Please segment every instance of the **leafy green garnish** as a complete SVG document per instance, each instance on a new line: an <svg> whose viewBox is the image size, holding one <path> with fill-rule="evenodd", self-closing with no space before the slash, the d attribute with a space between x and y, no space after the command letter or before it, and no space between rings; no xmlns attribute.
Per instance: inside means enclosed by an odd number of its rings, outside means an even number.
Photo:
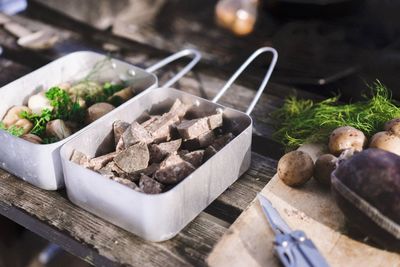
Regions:
<svg viewBox="0 0 400 267"><path fill-rule="evenodd" d="M79 104L73 101L66 91L57 87L52 87L44 94L50 101L51 106L55 108L52 110L46 109L42 110L41 114L30 113L25 111L21 112L20 116L31 121L34 125L34 126L30 133L40 136L41 138L45 138L46 125L49 121L57 119L70 120L78 122L83 122L85 113L83 109L79 105Z"/></svg>
<svg viewBox="0 0 400 267"><path fill-rule="evenodd" d="M23 110L20 114L21 117L26 119L32 122L34 126L30 132L31 133L39 136L42 137L45 132L46 128L46 124L53 119L52 113L53 112L48 109L44 109L40 115L39 114L31 113L24 111Z"/></svg>
<svg viewBox="0 0 400 267"><path fill-rule="evenodd" d="M52 118L55 119L70 120L78 122L82 122L84 118L84 111L77 102L72 100L69 94L64 90L58 87L52 87L44 94L50 101L50 103L54 108L52 115Z"/></svg>
<svg viewBox="0 0 400 267"><path fill-rule="evenodd" d="M115 93L125 88L125 85L121 83L122 84L113 84L108 82L104 83L104 84L101 92L93 95L89 95L85 96L85 100L87 105L89 106L96 103L103 102L108 102L109 98Z"/></svg>
<svg viewBox="0 0 400 267"><path fill-rule="evenodd" d="M13 135L18 137L23 135L24 131L24 129L20 127L18 127L14 125L8 128L4 125L4 123L0 121L0 130L2 130L6 131L12 135Z"/></svg>
<svg viewBox="0 0 400 267"><path fill-rule="evenodd" d="M348 104L343 104L339 103L339 96L335 97L329 98L320 102L315 102L311 100L302 100L292 96L286 99L284 105L272 115L277 122L277 130L274 134L274 139L284 144L287 149L294 149L303 144L308 143L316 143L320 142L327 143L331 132L335 129L342 126L351 126L361 131L368 137L383 129L384 124L389 120L400 117L400 108L394 102L389 91L384 85L377 81L371 89L371 96L364 95L364 101Z"/></svg>

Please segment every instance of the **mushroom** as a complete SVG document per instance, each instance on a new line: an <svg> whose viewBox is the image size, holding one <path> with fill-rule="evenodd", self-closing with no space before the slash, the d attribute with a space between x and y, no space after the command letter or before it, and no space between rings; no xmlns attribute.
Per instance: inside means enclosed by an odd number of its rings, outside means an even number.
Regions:
<svg viewBox="0 0 400 267"><path fill-rule="evenodd" d="M21 129L23 129L23 134L27 134L28 133L32 130L33 126L33 123L26 119L20 119L13 125Z"/></svg>
<svg viewBox="0 0 400 267"><path fill-rule="evenodd" d="M33 134L26 134L22 136L21 137L21 138L32 143L39 144L40 144L44 141L38 136Z"/></svg>
<svg viewBox="0 0 400 267"><path fill-rule="evenodd" d="M89 107L88 110L87 123L89 123L93 122L111 111L116 108L114 106L108 103L102 102L101 103L97 103Z"/></svg>
<svg viewBox="0 0 400 267"><path fill-rule="evenodd" d="M132 88L131 87L127 87L113 94L113 95L108 98L108 101L114 104L116 104L118 105L123 103L130 99L134 96L134 92Z"/></svg>
<svg viewBox="0 0 400 267"><path fill-rule="evenodd" d="M8 110L5 116L2 121L6 127L9 127L14 124L19 120L22 118L20 116L21 112L25 111L29 113L31 112L31 109L25 106L14 106Z"/></svg>
<svg viewBox="0 0 400 267"><path fill-rule="evenodd" d="M400 137L396 135L391 132L386 131L382 131L375 134L372 138L370 143L370 147L373 148L377 148L391 152L395 154L400 155Z"/></svg>
<svg viewBox="0 0 400 267"><path fill-rule="evenodd" d="M331 134L329 138L329 150L332 154L337 156L341 154L344 150L348 149L352 149L356 151L362 151L363 147L366 143L366 139L365 135L361 131L354 128L350 126L344 126L335 129Z"/></svg>
<svg viewBox="0 0 400 267"><path fill-rule="evenodd" d="M385 123L384 128L384 130L392 133L398 136L400 136L400 118L395 118Z"/></svg>
<svg viewBox="0 0 400 267"><path fill-rule="evenodd" d="M286 154L279 160L278 165L278 175L281 180L287 185L292 186L298 186L303 184L307 182L313 176L314 168L314 163L310 155L302 151L293 151Z"/></svg>
<svg viewBox="0 0 400 267"><path fill-rule="evenodd" d="M46 134L57 138L60 140L64 139L64 138L68 137L72 134L71 130L67 127L64 121L59 119L54 120L50 121L49 121L46 126Z"/></svg>
<svg viewBox="0 0 400 267"><path fill-rule="evenodd" d="M331 154L323 154L316 160L315 164L314 173L314 177L317 181L323 185L328 186L330 186L331 182L331 179L330 179L332 171L336 168L338 160L338 158Z"/></svg>
<svg viewBox="0 0 400 267"><path fill-rule="evenodd" d="M45 96L45 92L40 92L40 93L33 95L29 98L28 102L28 106L32 111L33 113L37 114L41 114L44 109L46 109L53 110L53 106L51 104L49 99Z"/></svg>

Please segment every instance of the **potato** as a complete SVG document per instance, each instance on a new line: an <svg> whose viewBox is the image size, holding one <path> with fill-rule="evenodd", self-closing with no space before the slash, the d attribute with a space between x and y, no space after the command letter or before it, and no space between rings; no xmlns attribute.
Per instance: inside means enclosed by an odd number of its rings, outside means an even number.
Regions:
<svg viewBox="0 0 400 267"><path fill-rule="evenodd" d="M385 123L384 127L385 131L386 131L390 132L400 137L400 118L396 118L391 120L386 123Z"/></svg>
<svg viewBox="0 0 400 267"><path fill-rule="evenodd" d="M46 126L46 134L49 136L55 137L59 139L60 140L64 139L72 135L72 131L70 129L65 123L63 120L57 119L55 120L49 121Z"/></svg>
<svg viewBox="0 0 400 267"><path fill-rule="evenodd" d="M7 128L13 125L19 120L21 119L20 114L21 112L25 111L29 113L32 112L30 111L32 110L25 106L15 106L11 108L10 108L6 114L2 121Z"/></svg>
<svg viewBox="0 0 400 267"><path fill-rule="evenodd" d="M302 151L293 151L286 154L279 160L278 165L278 175L281 180L287 185L292 186L299 186L307 182L313 176L314 168L314 163L311 157L306 153Z"/></svg>
<svg viewBox="0 0 400 267"><path fill-rule="evenodd" d="M33 134L26 134L22 136L21 137L21 138L32 143L39 144L40 144L44 141L38 136Z"/></svg>
<svg viewBox="0 0 400 267"><path fill-rule="evenodd" d="M28 103L28 107L31 109L33 113L37 114L41 114L44 109L53 110L54 107L51 104L49 99L45 96L45 92L40 92L40 93L33 95L29 98Z"/></svg>
<svg viewBox="0 0 400 267"><path fill-rule="evenodd" d="M89 107L88 110L87 123L89 123L93 122L111 111L115 108L113 105L106 103L102 103L97 103Z"/></svg>
<svg viewBox="0 0 400 267"><path fill-rule="evenodd" d="M131 87L127 87L115 93L107 99L110 103L119 105L127 101L133 97L134 96L134 92L132 88Z"/></svg>
<svg viewBox="0 0 400 267"><path fill-rule="evenodd" d="M326 186L330 186L331 182L330 178L333 171L336 167L338 160L338 158L331 154L324 154L319 157L315 163L314 176L315 179L321 184Z"/></svg>
<svg viewBox="0 0 400 267"><path fill-rule="evenodd" d="M371 139L370 146L370 148L377 148L391 152L395 154L400 155L400 137L391 132L385 131L384 131L376 133Z"/></svg>
<svg viewBox="0 0 400 267"><path fill-rule="evenodd" d="M366 138L363 132L354 128L350 126L345 126L335 129L331 134L329 140L329 150L333 155L337 156L341 154L344 150L348 149L352 149L356 151L362 151L364 146L366 142Z"/></svg>
<svg viewBox="0 0 400 267"><path fill-rule="evenodd" d="M13 125L19 128L22 128L23 130L23 134L25 134L29 133L32 129L34 125L33 124L33 123L26 119L21 119L19 120Z"/></svg>

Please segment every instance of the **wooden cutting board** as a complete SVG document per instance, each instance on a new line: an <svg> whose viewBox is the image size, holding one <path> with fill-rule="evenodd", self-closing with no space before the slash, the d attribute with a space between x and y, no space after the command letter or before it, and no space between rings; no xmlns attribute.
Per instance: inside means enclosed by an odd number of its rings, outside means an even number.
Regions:
<svg viewBox="0 0 400 267"><path fill-rule="evenodd" d="M260 193L267 197L292 229L303 230L309 238L311 238L331 266L345 267L374 266L400 266L400 254L381 250L350 238L346 234L345 220L343 215L336 205L328 189L321 188L313 179L301 188L291 188L282 183L276 174ZM256 198L250 205L232 225L215 247L207 259L207 263L213 267L227 266L231 267L238 266L254 267L263 266L280 266L278 260L274 254L273 243L274 235ZM319 145L307 145L299 149L308 152L314 159L324 151Z"/></svg>

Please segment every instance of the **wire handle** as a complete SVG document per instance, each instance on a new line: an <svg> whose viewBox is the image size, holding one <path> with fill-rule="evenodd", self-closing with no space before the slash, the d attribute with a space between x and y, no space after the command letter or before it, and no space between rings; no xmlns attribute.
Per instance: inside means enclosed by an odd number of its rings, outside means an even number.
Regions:
<svg viewBox="0 0 400 267"><path fill-rule="evenodd" d="M278 53L274 48L270 47L262 47L254 52L241 66L232 76L220 91L214 98L212 102L216 103L224 94L231 86L238 77L248 66L251 62L261 54L267 52L271 52L273 56L271 62L269 66L266 74L254 98L248 108L246 112L249 116L262 94L266 86L275 67L278 57Z"/></svg>
<svg viewBox="0 0 400 267"><path fill-rule="evenodd" d="M151 73L177 60L184 57L190 56L193 58L189 64L187 65L179 72L161 87L169 87L176 82L186 74L199 62L201 58L201 54L198 50L192 49L185 49L183 50L178 52L166 58L159 62L154 65L147 68L146 71L151 72Z"/></svg>

